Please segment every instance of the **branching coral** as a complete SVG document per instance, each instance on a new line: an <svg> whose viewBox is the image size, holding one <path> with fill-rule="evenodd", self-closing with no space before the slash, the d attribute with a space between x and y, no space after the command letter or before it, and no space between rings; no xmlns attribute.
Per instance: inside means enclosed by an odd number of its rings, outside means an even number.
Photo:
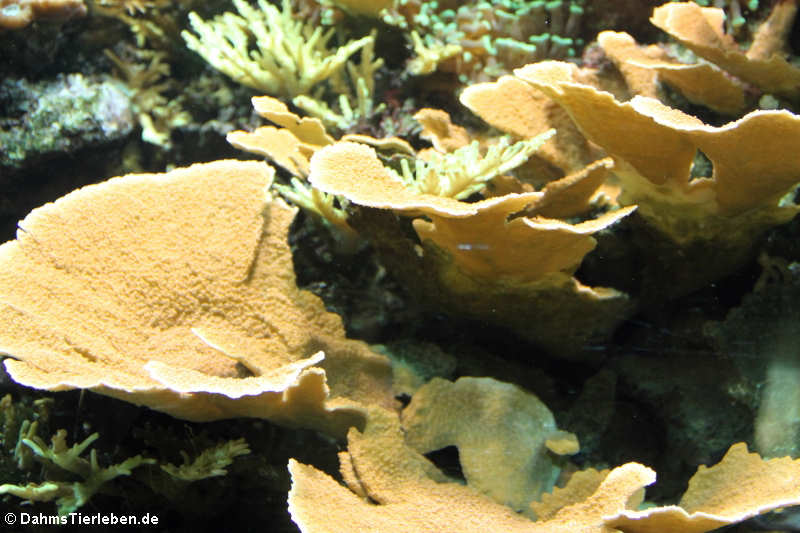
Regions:
<svg viewBox="0 0 800 533"><path fill-rule="evenodd" d="M192 460L185 451L181 451L183 464L179 466L169 464L161 465L162 469L173 477L183 481L192 481L226 475L227 473L226 467L230 465L235 457L251 453L249 447L244 438L221 443L205 450Z"/></svg>
<svg viewBox="0 0 800 533"><path fill-rule="evenodd" d="M134 15L138 13L144 13L149 9L164 7L169 4L169 0L99 0L97 3L97 7L108 9L112 11L123 10L129 15Z"/></svg>
<svg viewBox="0 0 800 533"><path fill-rule="evenodd" d="M126 24L134 36L138 47L144 47L146 43L163 51L172 48L179 32L174 14L170 11L179 7L169 0L101 0L93 4L92 9L94 14L117 19Z"/></svg>
<svg viewBox="0 0 800 533"><path fill-rule="evenodd" d="M348 11L355 14L376 17L380 16L384 10L391 8L396 2L396 0L322 0L322 4L331 4L343 8Z"/></svg>
<svg viewBox="0 0 800 533"><path fill-rule="evenodd" d="M338 96L337 100L338 110L330 107L326 102L319 97L320 93L318 90L315 97L302 94L295 97L292 102L312 116L321 119L327 126L345 130L354 126L361 120L367 119L385 108L385 103L374 105L374 96L375 72L382 67L384 63L383 58L374 58L374 40L376 33L373 31L368 42L361 49L360 60L356 65L351 61L346 61L346 77L339 71L335 72L330 79L333 90Z"/></svg>
<svg viewBox="0 0 800 533"><path fill-rule="evenodd" d="M182 35L190 48L202 56L213 66L240 83L270 94L294 97L303 94L309 94L313 86L330 77L345 65L349 56L374 40L371 36L349 42L332 52L327 46L334 33L333 28L326 31L293 18L289 0L283 0L281 11L264 0L258 0L258 10L243 0L233 0L240 15L228 12L209 22L203 20L195 13L190 13L190 22L197 35L185 30ZM253 42L258 50L250 49Z"/></svg>
<svg viewBox="0 0 800 533"><path fill-rule="evenodd" d="M531 139L513 143L507 138L502 139L482 153L478 142L474 141L447 154L430 153L427 159L415 158L413 170L406 159L401 160L401 172L399 176L409 189L418 193L457 199L464 199L484 188L487 182L521 165L550 137L554 134L552 130Z"/></svg>
<svg viewBox="0 0 800 533"><path fill-rule="evenodd" d="M62 470L81 477L82 481L71 482L63 481L50 481L40 484L31 484L23 486L5 484L0 486L0 494L10 494L33 501L57 501L59 514L63 515L71 513L84 505L105 483L123 475L130 475L133 469L145 464L155 464L154 460L144 458L138 455L120 463L103 468L99 466L95 449L90 451L89 461L81 457L88 447L99 438L99 434L94 433L82 442L69 447L66 443L66 430L59 430L52 438L51 446L47 446L41 438L34 436L22 440L23 444L30 448L39 460L58 467Z"/></svg>
<svg viewBox="0 0 800 533"><path fill-rule="evenodd" d="M107 49L106 56L114 63L130 94L133 110L142 129L142 140L166 148L171 147L170 133L173 129L188 124L191 120L189 113L181 108L181 98L169 99L163 94L175 88L175 82L169 78L171 67L164 61L166 53L157 51L139 50L135 53L143 63L126 62Z"/></svg>

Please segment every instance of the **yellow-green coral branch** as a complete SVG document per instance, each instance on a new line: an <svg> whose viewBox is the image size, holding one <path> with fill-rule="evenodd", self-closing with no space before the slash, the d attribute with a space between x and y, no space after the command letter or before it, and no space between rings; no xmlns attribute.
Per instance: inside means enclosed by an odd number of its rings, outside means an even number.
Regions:
<svg viewBox="0 0 800 533"><path fill-rule="evenodd" d="M405 183L418 192L459 199L465 198L481 190L488 181L515 168L523 163L545 142L555 134L555 130L549 130L535 137L512 144L506 137L496 144L489 147L485 155L481 154L477 141L447 154L435 154L428 160L416 159L412 170L406 159L402 160L400 177Z"/></svg>
<svg viewBox="0 0 800 533"><path fill-rule="evenodd" d="M415 55L409 62L407 67L409 72L414 75L423 75L433 73L436 69L439 63L457 55L461 53L463 49L460 45L454 44L446 44L428 35L423 39L417 31L411 31L410 36L411 42Z"/></svg>
<svg viewBox="0 0 800 533"><path fill-rule="evenodd" d="M290 186L274 183L273 188L286 199L330 226L334 228L333 235L343 252L353 251L357 249L362 242L362 240L357 233L347 222L348 215L345 210L335 206L336 196L321 191L296 178L292 178ZM339 198L339 202L344 202L344 199Z"/></svg>
<svg viewBox="0 0 800 533"><path fill-rule="evenodd" d="M172 476L183 481L194 481L211 477L222 476L227 474L225 467L230 465L235 457L251 453L246 440L242 438L221 443L205 450L192 461L185 451L180 452L183 459L183 465L177 466L172 464L162 465L162 469Z"/></svg>
<svg viewBox="0 0 800 533"><path fill-rule="evenodd" d="M338 111L331 108L327 103L317 96L300 95L293 99L293 103L310 115L320 119L326 125L346 130L362 119L370 116L384 109L386 104L374 105L374 74L384 63L382 58L374 58L374 45L375 31L370 36L373 40L368 43L361 49L360 60L357 64L348 60L345 72L338 72L331 79L331 87L338 95Z"/></svg>
<svg viewBox="0 0 800 533"><path fill-rule="evenodd" d="M293 18L289 0L283 0L281 11L264 0L258 0L258 10L243 0L232 0L240 15L228 12L216 17L211 21L204 21L194 12L189 15L190 23L197 35L185 30L182 35L190 49L194 50L213 66L238 82L273 95L294 96L307 93L316 84L330 77L343 67L351 55L375 39L370 36L346 43L335 51L328 49L327 45L334 32L333 28L323 33L322 27L315 27Z"/></svg>
<svg viewBox="0 0 800 533"><path fill-rule="evenodd" d="M95 449L91 451L89 461L80 457L87 448L100 436L96 432L82 442L69 447L66 443L66 430L59 430L53 435L49 448L40 437L29 434L29 438L22 438L21 442L31 449L39 459L84 478L82 482L50 481L40 484L32 483L24 486L8 484L0 485L0 494L11 494L31 501L49 501L56 500L59 514L64 515L73 512L84 504L107 482L121 475L130 475L133 469L144 464L154 464L154 460L144 458L138 455L127 459L121 463L104 468L99 466Z"/></svg>

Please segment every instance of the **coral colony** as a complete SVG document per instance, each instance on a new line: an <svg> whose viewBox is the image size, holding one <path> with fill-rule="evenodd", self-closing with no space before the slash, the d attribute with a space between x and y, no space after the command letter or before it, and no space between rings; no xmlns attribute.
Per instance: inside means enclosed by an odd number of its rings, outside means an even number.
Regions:
<svg viewBox="0 0 800 533"><path fill-rule="evenodd" d="M53 80L20 78L0 84L0 171L18 179L65 153L79 159L105 143L128 143L110 168L124 175L81 187L32 211L19 221L16 238L0 245L0 343L5 370L18 387L0 402L3 419L2 501L26 512L31 525L94 524L87 505L137 480L176 503L198 483L222 482L236 465L262 452L248 440L272 425L289 435L315 434L338 444L338 469L296 448L281 462L278 507L302 533L360 531L680 532L699 533L742 522L745 528L777 509L790 525L800 500L800 357L796 337L797 250L791 246L800 180L800 70L795 0L706 2L542 1L296 0L211 2L144 0L0 0L0 38L17 43L25 32L84 32L88 48L94 21L112 22L125 41L96 55L97 66ZM170 432L155 438L150 421L135 423L142 442L173 440L171 456L155 444L121 455L103 441L104 426L82 436L51 427L64 391L76 388L144 407L144 415L209 427L218 420L250 425L247 440L236 435L188 442ZM339 299L336 280L374 264L374 276L356 281L355 298ZM677 333L661 347L634 326L660 320ZM472 323L495 339L494 350L460 341ZM659 493L654 470L643 463L664 454L664 491ZM425 321L441 320L439 334L409 341ZM435 461L436 452L457 448L456 472ZM652 432L646 411L675 410ZM736 287L736 297L711 299L717 286ZM358 306L375 305L372 321L355 319ZM395 343L385 324L402 324L405 340ZM405 302L387 312L388 286ZM204 158L190 156L188 137L204 146ZM148 171L148 157L169 171ZM251 481L267 470L250 468Z"/></svg>

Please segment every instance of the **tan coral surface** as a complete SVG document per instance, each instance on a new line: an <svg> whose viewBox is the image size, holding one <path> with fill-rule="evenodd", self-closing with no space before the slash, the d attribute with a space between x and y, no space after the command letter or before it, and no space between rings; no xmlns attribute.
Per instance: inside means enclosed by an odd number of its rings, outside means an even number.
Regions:
<svg viewBox="0 0 800 533"><path fill-rule="evenodd" d="M352 429L348 437L348 450L340 454L341 470L348 487L343 487L328 475L310 466L291 460L289 466L292 477L292 488L289 495L289 511L303 533L369 531L418 533L425 532L475 532L494 531L538 533L611 533L615 530L604 525L604 518L629 508L629 502L637 503L634 497L642 487L655 481L655 473L644 465L629 463L612 470L586 498L560 509L547 521L534 522L495 502L468 486L464 486L447 479L423 456L404 443L399 422L393 414L371 410L367 427L363 433Z"/></svg>
<svg viewBox="0 0 800 533"><path fill-rule="evenodd" d="M9 374L20 383L47 390L86 388L194 421L241 416L266 417L289 424L316 427L342 436L350 424L363 423L363 411L353 399L391 403L376 383L389 383L388 363L356 341L346 341L339 316L326 312L319 298L296 287L286 235L295 211L267 194L274 170L260 162L217 161L161 174L129 175L86 187L31 212L20 224L17 240L0 245L0 349L14 358L4 361ZM356 377L337 376L331 391L326 384L326 371L318 367L327 354L326 370L364 372Z"/></svg>
<svg viewBox="0 0 800 533"><path fill-rule="evenodd" d="M515 74L561 104L586 137L606 150L615 159L615 172L623 181L622 203L637 203L641 214L678 243L719 236L729 241L748 242L763 229L789 220L798 211L792 206L783 207L778 201L800 180L800 159L797 155L797 140L800 135L800 117L788 111L755 111L738 120L719 127L704 124L701 120L665 105L656 99L638 96L622 104L610 94L575 80L577 66L561 62L542 62L515 70ZM701 152L713 163L713 175L706 177L692 178L691 171L697 152Z"/></svg>
<svg viewBox="0 0 800 533"><path fill-rule="evenodd" d="M601 161L585 171L568 176L543 192L513 193L470 203L416 191L384 167L371 148L353 143L339 142L317 151L311 160L309 182L326 193L343 195L354 204L397 211L413 217L424 213L429 220L418 218L412 223L422 243L423 253L412 259L426 276L425 281L413 280L417 286L425 284L425 292L438 295L437 305L451 308L462 314L492 321L530 338L553 353L572 357L587 339L604 335L624 317L630 306L627 297L615 289L585 286L572 276L584 258L596 245L594 235L635 210L632 205L577 224L537 216L535 209L541 205L544 212L568 212L570 207L585 207L598 186L596 171L609 165L610 161ZM527 208L535 213L533 217L513 216Z"/></svg>
<svg viewBox="0 0 800 533"><path fill-rule="evenodd" d="M539 398L517 386L490 378L461 377L455 383L439 378L434 378L415 393L408 407L403 411L402 420L406 441L411 447L424 454L453 445L457 447L464 476L469 484L498 502L524 513L532 501L551 488L559 470L547 445L548 441L570 442L572 447L564 446L570 455L578 451L577 438L572 434L558 430L553 415Z"/></svg>
<svg viewBox="0 0 800 533"><path fill-rule="evenodd" d="M637 511L643 500L643 489L657 479L654 471L638 463L627 463L608 471L591 470L575 473L566 485L532 506L540 519L532 521L481 495L469 485L465 486L448 479L420 454L404 443L402 430L395 414L372 409L365 431L351 430L348 436L348 450L340 454L340 466L346 487L313 467L290 460L289 467L292 477L292 488L289 494L289 512L303 533L380 531L385 532L476 532L491 531L545 533L703 533L776 509L800 503L800 461L785 458L766 460L748 451L744 442L733 445L719 463L710 467L701 466L691 480L679 506L654 507Z"/></svg>
<svg viewBox="0 0 800 533"><path fill-rule="evenodd" d="M651 22L669 34L696 54L734 75L758 87L764 91L796 98L800 92L800 69L788 62L774 45L765 45L763 36L758 40L752 53L743 53L730 35L724 33L725 12L721 9L701 7L693 2L677 2L665 4L655 9L651 18ZM777 2L776 16L782 17L786 8L791 8L792 2ZM787 23L790 28L792 14ZM772 23L779 24L773 18Z"/></svg>

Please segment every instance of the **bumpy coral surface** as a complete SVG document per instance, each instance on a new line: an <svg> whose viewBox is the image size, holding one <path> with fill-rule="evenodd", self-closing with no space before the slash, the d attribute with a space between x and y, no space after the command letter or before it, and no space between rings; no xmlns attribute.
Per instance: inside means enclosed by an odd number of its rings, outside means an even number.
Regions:
<svg viewBox="0 0 800 533"><path fill-rule="evenodd" d="M1 278L3 334L0 345L16 358L5 360L6 369L19 382L50 390L84 387L196 421L238 416L262 416L341 433L361 416L362 408L342 398L329 403L324 369L316 367L325 357L324 347L343 341L338 352L351 370L361 366L359 377L329 378L333 389L376 393L370 401L391 404L377 384L388 375L382 359L360 344L344 342L340 318L325 311L317 297L296 288L285 236L294 211L281 202L269 202L263 191L272 181L272 169L263 163L227 161L195 166L163 175L132 175L79 190L53 204L37 209L22 221L19 238L0 247L4 267ZM372 375L379 378L374 386L367 383ZM39 281L35 284L20 282L30 277Z"/></svg>

